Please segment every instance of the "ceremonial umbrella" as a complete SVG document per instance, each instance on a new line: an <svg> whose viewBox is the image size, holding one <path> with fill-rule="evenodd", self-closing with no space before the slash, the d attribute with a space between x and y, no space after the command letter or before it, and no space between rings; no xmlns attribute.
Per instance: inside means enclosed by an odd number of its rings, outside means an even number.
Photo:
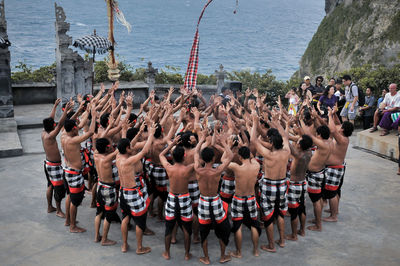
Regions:
<svg viewBox="0 0 400 266"><path fill-rule="evenodd" d="M0 48L4 49L9 46L12 44L7 40L1 37L0 38Z"/></svg>
<svg viewBox="0 0 400 266"><path fill-rule="evenodd" d="M102 54L106 53L108 50L112 50L114 49L112 43L106 38L99 36L96 35L96 30L94 30L94 34L92 35L87 35L80 38L76 39L73 45L73 46L81 49L93 54L93 65L95 61L95 53ZM93 70L92 81L92 91L93 93L94 79L94 72Z"/></svg>

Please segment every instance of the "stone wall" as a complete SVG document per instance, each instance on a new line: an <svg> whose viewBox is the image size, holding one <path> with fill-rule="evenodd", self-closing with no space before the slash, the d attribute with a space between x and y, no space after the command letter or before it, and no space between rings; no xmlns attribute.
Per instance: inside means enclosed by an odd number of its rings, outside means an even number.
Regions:
<svg viewBox="0 0 400 266"><path fill-rule="evenodd" d="M41 104L50 103L54 103L57 97L57 87L55 84L43 82L27 82L25 83L18 83L12 84L13 105L18 105Z"/></svg>

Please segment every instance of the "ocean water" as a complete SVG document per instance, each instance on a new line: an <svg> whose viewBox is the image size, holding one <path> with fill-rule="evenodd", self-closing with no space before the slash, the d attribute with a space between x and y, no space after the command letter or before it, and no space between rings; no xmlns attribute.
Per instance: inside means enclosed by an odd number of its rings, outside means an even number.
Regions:
<svg viewBox="0 0 400 266"><path fill-rule="evenodd" d="M325 14L323 0L239 0L237 13L233 14L236 0L214 0L206 10L200 25L199 73L212 74L222 63L227 71L248 69L261 72L271 68L278 79L284 80L289 78L298 67L300 59L308 44ZM178 67L183 74L186 69L198 17L206 0L119 0L119 6L132 26L132 31L129 35L127 31L121 24L115 24L116 52L120 58L134 67L144 67L152 60L154 67L161 68L166 65ZM8 33L11 44L12 67L13 71L20 60L34 68L53 63L55 59L55 20L54 1L46 0L5 0L6 16L8 23ZM107 36L107 21L106 4L104 0L58 0L57 4L63 7L70 25L69 35L74 39L92 33L95 28L98 35ZM95 56L100 60L105 56ZM83 56L84 52L79 51Z"/></svg>

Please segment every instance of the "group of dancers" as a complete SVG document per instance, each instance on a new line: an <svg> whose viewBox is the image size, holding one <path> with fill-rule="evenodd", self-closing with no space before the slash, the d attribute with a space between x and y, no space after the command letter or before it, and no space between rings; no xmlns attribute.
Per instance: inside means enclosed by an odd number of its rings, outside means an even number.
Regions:
<svg viewBox="0 0 400 266"><path fill-rule="evenodd" d="M56 212L57 216L65 218L65 224L73 234L87 231L76 224L77 211L86 193L92 196L92 206L97 208L94 224L95 232L94 241L106 245L113 245L117 242L107 238L111 222L121 223L122 242L121 251L128 252L128 234L131 217L135 225L137 246L136 254L150 253L151 248L143 245L143 234L155 234L146 226L147 213L165 221L165 250L161 255L166 259L170 259L170 245L176 242L176 229L181 228L184 234L185 260L189 260L191 242L201 244L204 254L199 261L209 265L207 238L210 230L214 230L221 248L220 263L242 257L242 224L250 229L254 256L259 256L259 237L264 227L269 241L260 247L263 251L276 252L276 246L285 247L285 240L297 241L298 236L306 236L306 213L305 202L308 194L314 208L314 218L307 230L322 231L322 221L336 223L345 169L345 159L350 137L354 129L353 124L347 121L340 123L336 108L328 108L328 114L322 117L312 103L312 97L304 97L296 114L289 114L279 98L273 106L266 104L266 96L255 90L247 89L243 95L236 94L224 87L220 95L212 95L208 102L203 96L201 90L181 88L176 99L173 87L160 98L153 91L140 107L138 114L133 113L133 94L121 92L118 100L114 97L119 86L117 81L107 92L103 85L97 95L80 95L62 105L62 115L57 123L53 120L61 100L57 99L49 117L43 120L42 142L46 156L44 167L48 183L47 192L48 212ZM225 250L232 232L236 248L232 253ZM291 218L291 233L285 235L284 221L285 215ZM329 203L329 217L322 218L323 207ZM279 239L274 240L274 224L278 225ZM60 203L66 194L64 214ZM60 132L61 154L56 140ZM53 194L57 208L52 205ZM104 219L102 234L99 229Z"/></svg>

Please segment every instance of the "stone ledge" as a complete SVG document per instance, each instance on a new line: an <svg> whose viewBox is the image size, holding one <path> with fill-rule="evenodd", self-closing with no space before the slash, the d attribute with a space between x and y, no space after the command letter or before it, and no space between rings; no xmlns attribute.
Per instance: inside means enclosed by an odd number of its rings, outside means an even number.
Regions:
<svg viewBox="0 0 400 266"><path fill-rule="evenodd" d="M386 136L379 136L383 132L381 130L371 133L370 133L368 129L357 133L357 144L356 148L363 149L375 153L380 156L388 158L396 162L399 157L398 141L398 135L397 137L394 131L390 134Z"/></svg>
<svg viewBox="0 0 400 266"><path fill-rule="evenodd" d="M19 156L23 154L22 146L17 132L16 125L15 127L15 131L7 132L1 132L0 135L0 140L1 138L0 145L0 158ZM2 124L2 122L0 119L0 124Z"/></svg>

